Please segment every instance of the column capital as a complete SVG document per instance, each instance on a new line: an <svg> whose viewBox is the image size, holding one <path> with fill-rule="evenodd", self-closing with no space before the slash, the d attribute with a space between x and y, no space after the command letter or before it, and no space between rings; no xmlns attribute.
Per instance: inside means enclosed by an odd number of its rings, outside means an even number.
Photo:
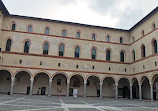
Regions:
<svg viewBox="0 0 158 111"><path fill-rule="evenodd" d="M34 77L31 77L30 80L32 83L34 81Z"/></svg>
<svg viewBox="0 0 158 111"><path fill-rule="evenodd" d="M131 83L130 81L130 87L134 86L133 85L132 81Z"/></svg>
<svg viewBox="0 0 158 111"><path fill-rule="evenodd" d="M152 87L153 83L152 82L149 83Z"/></svg>
<svg viewBox="0 0 158 111"><path fill-rule="evenodd" d="M143 85L139 83L138 85L141 86Z"/></svg>
<svg viewBox="0 0 158 111"><path fill-rule="evenodd" d="M116 86L118 86L118 83L115 83Z"/></svg>
<svg viewBox="0 0 158 111"><path fill-rule="evenodd" d="M84 84L87 84L87 80L84 80Z"/></svg>
<svg viewBox="0 0 158 111"><path fill-rule="evenodd" d="M71 83L70 82L70 80L67 80L67 84Z"/></svg>
<svg viewBox="0 0 158 111"><path fill-rule="evenodd" d="M98 83L101 85L103 85L103 82Z"/></svg>
<svg viewBox="0 0 158 111"><path fill-rule="evenodd" d="M52 78L49 78L49 82L51 83L52 82Z"/></svg>
<svg viewBox="0 0 158 111"><path fill-rule="evenodd" d="M15 80L15 76L14 76L10 78L12 79L10 80Z"/></svg>

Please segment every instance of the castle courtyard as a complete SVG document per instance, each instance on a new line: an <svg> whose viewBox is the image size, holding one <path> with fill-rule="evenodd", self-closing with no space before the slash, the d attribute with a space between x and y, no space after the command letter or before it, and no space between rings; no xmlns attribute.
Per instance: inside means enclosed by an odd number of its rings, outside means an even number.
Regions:
<svg viewBox="0 0 158 111"><path fill-rule="evenodd" d="M53 96L49 97L47 96L31 95L33 96L25 95L18 95L16 94L12 95L0 94L0 111L7 111L5 110L13 111L157 111L158 109L158 101L151 102L150 100L140 100L142 101L135 99L136 100L122 99L105 98L89 97L85 98L81 97L67 97L61 96L63 97Z"/></svg>

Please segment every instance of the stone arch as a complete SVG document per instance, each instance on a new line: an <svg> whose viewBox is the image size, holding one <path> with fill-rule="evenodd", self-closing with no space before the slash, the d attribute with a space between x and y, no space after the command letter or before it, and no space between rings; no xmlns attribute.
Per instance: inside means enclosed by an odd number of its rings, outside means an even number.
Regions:
<svg viewBox="0 0 158 111"><path fill-rule="evenodd" d="M46 71L38 71L33 74L34 79L33 86L33 94L42 95L47 95L49 90L49 80L51 77L51 75Z"/></svg>
<svg viewBox="0 0 158 111"><path fill-rule="evenodd" d="M45 73L50 79L51 77L51 75L46 71L38 71L36 72L31 76L34 77L38 74L41 73Z"/></svg>
<svg viewBox="0 0 158 111"><path fill-rule="evenodd" d="M120 93L118 93L120 97L127 98L131 97L130 96L130 79L127 77L120 77L118 80L118 88L121 90L117 91Z"/></svg>
<svg viewBox="0 0 158 111"><path fill-rule="evenodd" d="M153 83L155 79L154 77L157 75L158 75L158 72L154 72L149 78L149 80Z"/></svg>
<svg viewBox="0 0 158 111"><path fill-rule="evenodd" d="M145 99L150 99L150 92L151 94L150 89L150 81L148 76L147 75L143 75L140 80L140 82L142 90L142 98Z"/></svg>
<svg viewBox="0 0 158 111"><path fill-rule="evenodd" d="M21 70L17 70L13 75L14 77L20 72L27 72L29 74L30 78L33 77L32 73L29 71L25 69L19 69Z"/></svg>
<svg viewBox="0 0 158 111"><path fill-rule="evenodd" d="M69 75L64 72L56 72L51 76L52 80L56 75L60 74L64 75L67 79L68 80L70 80L70 77L68 76Z"/></svg>
<svg viewBox="0 0 158 111"><path fill-rule="evenodd" d="M2 70L9 72L11 77L13 76L13 72L9 69L5 68L1 68L3 69L0 69L0 71L4 71Z"/></svg>
<svg viewBox="0 0 158 111"><path fill-rule="evenodd" d="M131 82L133 85L134 81L135 83L134 78L137 82L138 80L138 84L139 82L138 78L134 77L131 78Z"/></svg>
<svg viewBox="0 0 158 111"><path fill-rule="evenodd" d="M104 76L101 80L102 84L103 83L104 79L108 78L112 78L114 81L115 83L117 81L115 77L113 76Z"/></svg>
<svg viewBox="0 0 158 111"><path fill-rule="evenodd" d="M52 95L58 95L59 93L58 89L62 90L60 91L60 95L65 96L67 95L67 84L70 79L69 78L68 74L67 74L64 72L55 72L52 76L52 86L53 86L51 91L52 93Z"/></svg>
<svg viewBox="0 0 158 111"><path fill-rule="evenodd" d="M150 77L151 82L153 89L153 100L158 100L158 95L157 91L158 87L157 88L158 84L158 72L153 73ZM150 87L151 87L151 86L150 85Z"/></svg>
<svg viewBox="0 0 158 111"><path fill-rule="evenodd" d="M89 77L93 76L98 78L101 83L101 77L99 75L95 74L91 75L88 75L85 79L86 81Z"/></svg>
<svg viewBox="0 0 158 111"><path fill-rule="evenodd" d="M81 74L72 74L70 77L70 94L68 95L73 96L73 91L76 90L77 90L77 96L84 96L84 90L83 92L84 86L85 77Z"/></svg>
<svg viewBox="0 0 158 111"><path fill-rule="evenodd" d="M10 92L11 86L11 80L12 74L13 74L11 70L6 68L2 68L4 69L0 69L0 92L2 93L6 93Z"/></svg>
<svg viewBox="0 0 158 111"><path fill-rule="evenodd" d="M150 83L150 80L148 76L146 75L144 75L140 77L140 83L141 85L146 77Z"/></svg>
<svg viewBox="0 0 158 111"><path fill-rule="evenodd" d="M102 84L103 82L102 87L102 93L103 97L113 97L111 98L115 97L115 86L116 78L112 76L104 76L102 79Z"/></svg>
<svg viewBox="0 0 158 111"><path fill-rule="evenodd" d="M70 80L73 76L78 75L82 77L84 81L85 79L86 81L86 77L82 74L78 73L73 73L73 74L69 76L69 78Z"/></svg>
<svg viewBox="0 0 158 111"><path fill-rule="evenodd" d="M132 87L132 98L134 99L138 99L139 97L139 82L137 78L136 77L132 77L131 79Z"/></svg>
<svg viewBox="0 0 158 111"><path fill-rule="evenodd" d="M86 77L87 85L86 87L87 91L86 90L87 96L91 96L98 97L100 96L100 85L101 79L99 75L94 75L96 74L92 75L89 75Z"/></svg>
<svg viewBox="0 0 158 111"><path fill-rule="evenodd" d="M30 80L32 76L31 72L27 70L23 69L19 69L21 70L17 70L14 74L13 77L15 78L14 83L14 88L13 93L28 94L29 94L30 88L29 90L30 86L30 82L32 82Z"/></svg>
<svg viewBox="0 0 158 111"><path fill-rule="evenodd" d="M123 79L127 79L130 85L130 78L126 77L119 77L118 80L118 84L120 80Z"/></svg>

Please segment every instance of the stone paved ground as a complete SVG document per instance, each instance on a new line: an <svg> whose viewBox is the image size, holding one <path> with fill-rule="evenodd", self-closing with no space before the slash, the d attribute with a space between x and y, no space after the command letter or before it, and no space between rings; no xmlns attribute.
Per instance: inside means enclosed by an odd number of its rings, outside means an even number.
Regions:
<svg viewBox="0 0 158 111"><path fill-rule="evenodd" d="M13 95L11 96L3 94L0 94L0 111L5 111L9 110L14 111L158 111L158 103L157 101L153 102L147 101L131 100L125 99L115 99L107 98L99 99L101 98L91 97L85 98L79 97L75 98L71 97L64 97L50 96L52 97L44 96L39 96L35 95L31 96L25 95Z"/></svg>

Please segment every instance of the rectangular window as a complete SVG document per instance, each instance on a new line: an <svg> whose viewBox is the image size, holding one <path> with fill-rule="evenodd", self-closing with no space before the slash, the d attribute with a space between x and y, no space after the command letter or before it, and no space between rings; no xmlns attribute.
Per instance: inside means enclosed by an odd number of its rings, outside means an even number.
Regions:
<svg viewBox="0 0 158 111"><path fill-rule="evenodd" d="M61 85L61 79L57 79L57 85Z"/></svg>

